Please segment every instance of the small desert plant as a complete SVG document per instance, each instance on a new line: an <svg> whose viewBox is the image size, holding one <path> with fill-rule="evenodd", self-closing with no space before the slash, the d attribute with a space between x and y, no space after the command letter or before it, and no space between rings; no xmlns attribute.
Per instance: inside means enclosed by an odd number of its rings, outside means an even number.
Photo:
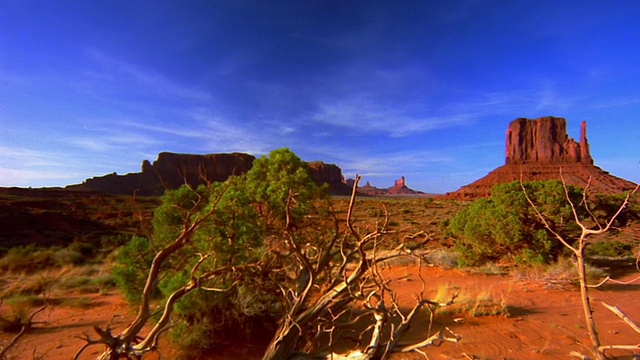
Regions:
<svg viewBox="0 0 640 360"><path fill-rule="evenodd" d="M27 302L19 301L12 300L11 302L8 301L9 314L0 316L0 331L5 332L17 332L26 324L29 317L30 308Z"/></svg>
<svg viewBox="0 0 640 360"><path fill-rule="evenodd" d="M77 251L70 248L63 248L65 249L60 249L56 251L52 254L52 259L56 266L74 265L80 265L85 263L86 259L81 253Z"/></svg>
<svg viewBox="0 0 640 360"><path fill-rule="evenodd" d="M453 268L457 266L459 255L458 253L450 249L446 248L440 248L426 255L426 260L431 264L447 269Z"/></svg>
<svg viewBox="0 0 640 360"><path fill-rule="evenodd" d="M495 294L489 289L481 289L474 293L469 291L459 292L457 287L444 283L438 287L434 296L434 300L445 299L456 296L456 303L451 306L437 309L436 313L440 315L450 314L459 315L467 315L473 317L499 315L509 316L509 308L504 294Z"/></svg>
<svg viewBox="0 0 640 360"><path fill-rule="evenodd" d="M510 316L509 310L504 293L499 296L490 292L490 290L486 290L479 293L467 303L467 310L469 315L473 317L499 315Z"/></svg>
<svg viewBox="0 0 640 360"><path fill-rule="evenodd" d="M430 197L428 198L426 198L423 203L424 207L427 208L431 207L434 203L434 199Z"/></svg>

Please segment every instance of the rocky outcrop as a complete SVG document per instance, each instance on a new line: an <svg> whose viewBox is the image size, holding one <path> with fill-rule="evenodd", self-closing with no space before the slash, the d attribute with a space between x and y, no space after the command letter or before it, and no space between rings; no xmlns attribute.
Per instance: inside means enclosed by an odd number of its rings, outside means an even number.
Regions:
<svg viewBox="0 0 640 360"><path fill-rule="evenodd" d="M373 186L367 181L365 185L358 188L358 192L362 194L369 195L427 195L420 191L414 190L407 187L405 182L405 178L403 175L401 178L395 181L393 186L388 188L378 188Z"/></svg>
<svg viewBox="0 0 640 360"><path fill-rule="evenodd" d="M586 134L586 121L581 123L579 142L569 137L566 132L566 119L558 117L542 117L534 119L519 118L512 121L509 125L506 132L506 146L505 165L498 167L482 178L462 187L455 192L447 193L445 197L455 199L465 199L470 200L480 197L489 196L491 187L500 183L506 183L522 179L526 181L560 179L562 174L568 184L585 187L590 180L590 189L596 193L611 194L633 189L636 184L614 176L594 165L589 149Z"/></svg>
<svg viewBox="0 0 640 360"><path fill-rule="evenodd" d="M223 181L233 175L239 175L245 173L250 169L255 158L251 155L240 153L199 155L162 152L153 163L144 160L141 167L141 172L122 175L114 173L103 176L88 179L81 184L67 186L68 189L77 190L96 191L110 194L123 195L137 194L143 196L157 196L162 194L165 189L175 189L186 183L194 187L205 182Z"/></svg>
<svg viewBox="0 0 640 360"><path fill-rule="evenodd" d="M71 190L95 191L109 194L122 195L159 196L167 189L175 189L186 183L192 186L196 186L203 183L224 181L233 175L241 175L250 170L255 157L249 154L239 153L197 155L162 152L153 163L144 160L141 167L141 172L122 175L114 173L103 176L88 179L81 184L66 186ZM341 170L338 166L331 164L326 164L320 161L309 162L309 173L312 179L318 184L328 184L328 191L332 194L348 194L350 190L344 181Z"/></svg>
<svg viewBox="0 0 640 360"><path fill-rule="evenodd" d="M307 163L309 168L309 175L318 185L327 184L329 193L336 195L348 195L352 189L347 184L340 168L334 164L327 164L321 161L313 161Z"/></svg>
<svg viewBox="0 0 640 360"><path fill-rule="evenodd" d="M589 151L589 147L586 137L586 121L581 122L580 142L568 137L566 129L566 119L556 117L542 117L535 119L518 118L512 121L509 125L506 132L506 164L541 163L545 164L566 163L575 163L594 164Z"/></svg>

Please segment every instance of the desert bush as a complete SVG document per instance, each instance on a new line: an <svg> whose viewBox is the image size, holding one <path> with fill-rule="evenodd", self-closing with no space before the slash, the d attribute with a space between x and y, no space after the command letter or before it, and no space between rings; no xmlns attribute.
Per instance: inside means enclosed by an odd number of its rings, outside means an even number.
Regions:
<svg viewBox="0 0 640 360"><path fill-rule="evenodd" d="M151 243L147 238L134 236L129 242L118 250L116 256L116 263L113 267L112 272L113 277L116 283L121 290L125 298L129 302L136 303L140 298L146 279L146 273L151 263L154 253ZM153 293L156 297L159 293L159 291L155 285Z"/></svg>
<svg viewBox="0 0 640 360"><path fill-rule="evenodd" d="M20 331L25 324L27 324L30 314L30 306L27 302L21 301L16 301L14 300L9 302L8 306L9 310L7 314L0 314L0 331L5 332L16 332Z"/></svg>
<svg viewBox="0 0 640 360"><path fill-rule="evenodd" d="M505 260L521 263L544 263L552 260L562 251L562 245L555 241L537 220L537 216L528 204L518 181L507 184L499 184L492 188L490 197L477 199L457 213L448 224L447 234L454 239L454 249L459 252L461 265L480 265L484 263ZM578 231L577 226L570 221L572 214L570 206L566 203L564 190L561 182L555 180L530 182L523 184L529 194L561 232L570 236ZM568 186L570 198L579 200L582 192L579 188Z"/></svg>
<svg viewBox="0 0 640 360"><path fill-rule="evenodd" d="M52 260L56 266L75 265L80 265L85 263L86 259L81 253L71 248L65 248L55 251L52 255Z"/></svg>
<svg viewBox="0 0 640 360"><path fill-rule="evenodd" d="M65 248L57 247L42 248L32 244L25 246L18 246L10 248L0 259L0 269L9 272L26 272L31 273L53 267L62 267L68 265L80 265L86 263L87 257L73 245Z"/></svg>
<svg viewBox="0 0 640 360"><path fill-rule="evenodd" d="M426 255L426 260L431 264L442 267L446 269L449 269L457 266L458 262L459 254L451 249L445 248L441 248L430 253Z"/></svg>
<svg viewBox="0 0 640 360"><path fill-rule="evenodd" d="M101 237L100 242L100 249L104 252L109 253L128 243L132 239L132 235L128 234L120 233L115 235L106 235Z"/></svg>
<svg viewBox="0 0 640 360"><path fill-rule="evenodd" d="M428 208L434 205L434 199L431 197L429 197L424 200L423 205L426 208Z"/></svg>
<svg viewBox="0 0 640 360"><path fill-rule="evenodd" d="M74 289L79 290L87 286L91 282L90 278L82 276L75 276L73 277L63 278L58 284L58 288L65 290Z"/></svg>
<svg viewBox="0 0 640 360"><path fill-rule="evenodd" d="M185 221L211 211L214 203L218 205L204 223L191 236L191 245L180 250L162 269L161 279L154 284L157 297L167 297L190 280L192 269L201 259L200 268L209 269L222 265L235 266L260 261L269 265L264 268L247 269L242 272L220 276L208 283L207 287L230 290L219 292L197 290L182 298L175 306L175 318L184 325L173 328L171 337L181 346L193 349L211 347L224 338L225 333L253 322L258 318L265 323L275 323L280 307L278 294L282 283L281 273L270 271L269 266L282 267L282 259L270 251L281 246L276 239L280 238L287 228L303 228L309 217L329 216L326 194L309 176L305 163L286 148L272 151L269 155L255 160L251 170L241 177L232 177L225 182L203 185L195 189L185 186L176 190L167 190L162 198L162 205L155 210L152 222L154 231L151 239L135 237L117 252L113 275L128 301L138 300L143 289L149 267L157 249L179 237ZM200 197L212 200L203 202L196 201ZM205 261L199 255L211 254ZM296 204L289 204L294 193Z"/></svg>
<svg viewBox="0 0 640 360"><path fill-rule="evenodd" d="M617 194L597 194L590 204L590 206L597 220L601 223L605 222L618 209L621 203L625 200L626 194L624 193ZM627 205L614 220L612 231L619 227L623 227L627 225L631 222L635 222L640 221L640 201L636 200L637 201L630 201Z"/></svg>
<svg viewBox="0 0 640 360"><path fill-rule="evenodd" d="M55 265L54 254L58 248L39 248L31 243L31 245L14 247L8 250L2 258L0 258L0 269L11 272L12 271L17 272L15 271L33 272L47 268Z"/></svg>
<svg viewBox="0 0 640 360"><path fill-rule="evenodd" d="M608 257L617 258L633 256L634 254L634 248L632 244L628 243L624 243L618 240L603 240L590 243L585 249L585 254L589 257Z"/></svg>

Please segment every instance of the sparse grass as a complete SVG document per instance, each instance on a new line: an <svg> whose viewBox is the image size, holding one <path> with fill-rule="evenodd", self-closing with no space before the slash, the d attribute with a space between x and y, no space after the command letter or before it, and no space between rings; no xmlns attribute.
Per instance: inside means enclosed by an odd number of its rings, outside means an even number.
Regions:
<svg viewBox="0 0 640 360"><path fill-rule="evenodd" d="M460 292L459 288L446 283L440 285L431 299L439 303L446 303L454 294L459 293L453 305L442 307L437 310L437 314L442 315L452 314L455 315L466 315L472 317L501 315L504 316L510 316L508 304L504 293L497 294L488 289L480 289L475 292L467 290Z"/></svg>
<svg viewBox="0 0 640 360"><path fill-rule="evenodd" d="M469 315L473 317L499 315L510 316L509 309L504 294L497 295L492 293L488 290L484 290L477 294L475 298L470 300L467 307Z"/></svg>
<svg viewBox="0 0 640 360"><path fill-rule="evenodd" d="M60 303L60 305L70 307L83 309L90 308L92 305L92 301L90 298L86 297L74 297L70 298L67 298L63 299Z"/></svg>
<svg viewBox="0 0 640 360"><path fill-rule="evenodd" d="M570 258L562 257L552 264L540 265L540 264L515 268L511 272L516 279L532 280L545 282L549 286L566 286L578 283L578 273L575 265ZM589 283L596 283L607 275L605 271L592 265L587 265L587 279Z"/></svg>
<svg viewBox="0 0 640 360"><path fill-rule="evenodd" d="M54 297L64 298L66 294L71 292L84 293L98 293L103 294L116 287L115 282L110 273L108 264L101 265L67 266L59 268L55 267L35 273L27 273L11 274L5 278L2 284L0 284L0 298L19 298L27 296L42 295L49 298Z"/></svg>

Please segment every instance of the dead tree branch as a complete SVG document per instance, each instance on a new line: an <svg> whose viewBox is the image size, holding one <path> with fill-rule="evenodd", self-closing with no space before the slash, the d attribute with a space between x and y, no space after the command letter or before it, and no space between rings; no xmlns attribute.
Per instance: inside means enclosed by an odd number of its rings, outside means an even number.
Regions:
<svg viewBox="0 0 640 360"><path fill-rule="evenodd" d="M7 345L0 349L0 360L5 359L7 355L11 348L15 346L21 338L25 335L27 331L31 329L33 324L33 320L36 315L46 309L47 305L45 304L30 314L26 322L22 324L21 330L11 339Z"/></svg>
<svg viewBox="0 0 640 360"><path fill-rule="evenodd" d="M592 345L592 351L598 359L604 359L604 348L601 344L594 319L593 314L587 281L585 254L585 248L588 243L586 238L592 235L599 235L608 231L616 219L629 203L631 196L637 192L640 187L640 184L636 186L634 190L627 192L625 198L620 206L614 214L605 222L604 226L598 222L588 206L587 194L589 189L590 178L585 189L583 189L582 201L579 205L583 205L589 215L596 225L596 229L592 229L585 225L578 214L577 206L571 201L568 187L561 171L560 175L566 199L571 209L576 224L582 230L577 240L576 246L572 246L568 241L553 228L528 195L521 176L520 182L522 190L528 203L532 207L542 223L550 233L576 256L576 266L578 271L581 295L581 300L587 329Z"/></svg>
<svg viewBox="0 0 640 360"><path fill-rule="evenodd" d="M384 358L387 354L397 351L396 347L422 308L437 304L419 297L411 310L406 314L402 312L397 296L389 286L390 280L384 278L379 266L395 258L412 256L412 250L429 240L425 233L413 234L404 238L413 240L422 239L411 246L401 245L392 250L380 251L379 243L383 235L387 235L386 227L389 221L389 215L386 209L384 221L367 230L358 229L354 221L357 183L361 178L357 175L347 209L344 231L339 231L336 220L333 233L323 247L316 245L311 246L288 226L286 255L291 256L297 265L297 276L293 285L282 289L287 299L287 311L263 357L264 360L289 358L302 352L308 357L323 356L334 359L343 358L355 359ZM335 343L346 334L353 334L359 347L347 354L337 354L331 350ZM404 347L405 351L414 351L444 338L440 336ZM323 336L328 345L317 347ZM323 250L310 253L309 248L318 248ZM292 201L294 194L289 194L288 206ZM356 331L359 324L365 328Z"/></svg>

